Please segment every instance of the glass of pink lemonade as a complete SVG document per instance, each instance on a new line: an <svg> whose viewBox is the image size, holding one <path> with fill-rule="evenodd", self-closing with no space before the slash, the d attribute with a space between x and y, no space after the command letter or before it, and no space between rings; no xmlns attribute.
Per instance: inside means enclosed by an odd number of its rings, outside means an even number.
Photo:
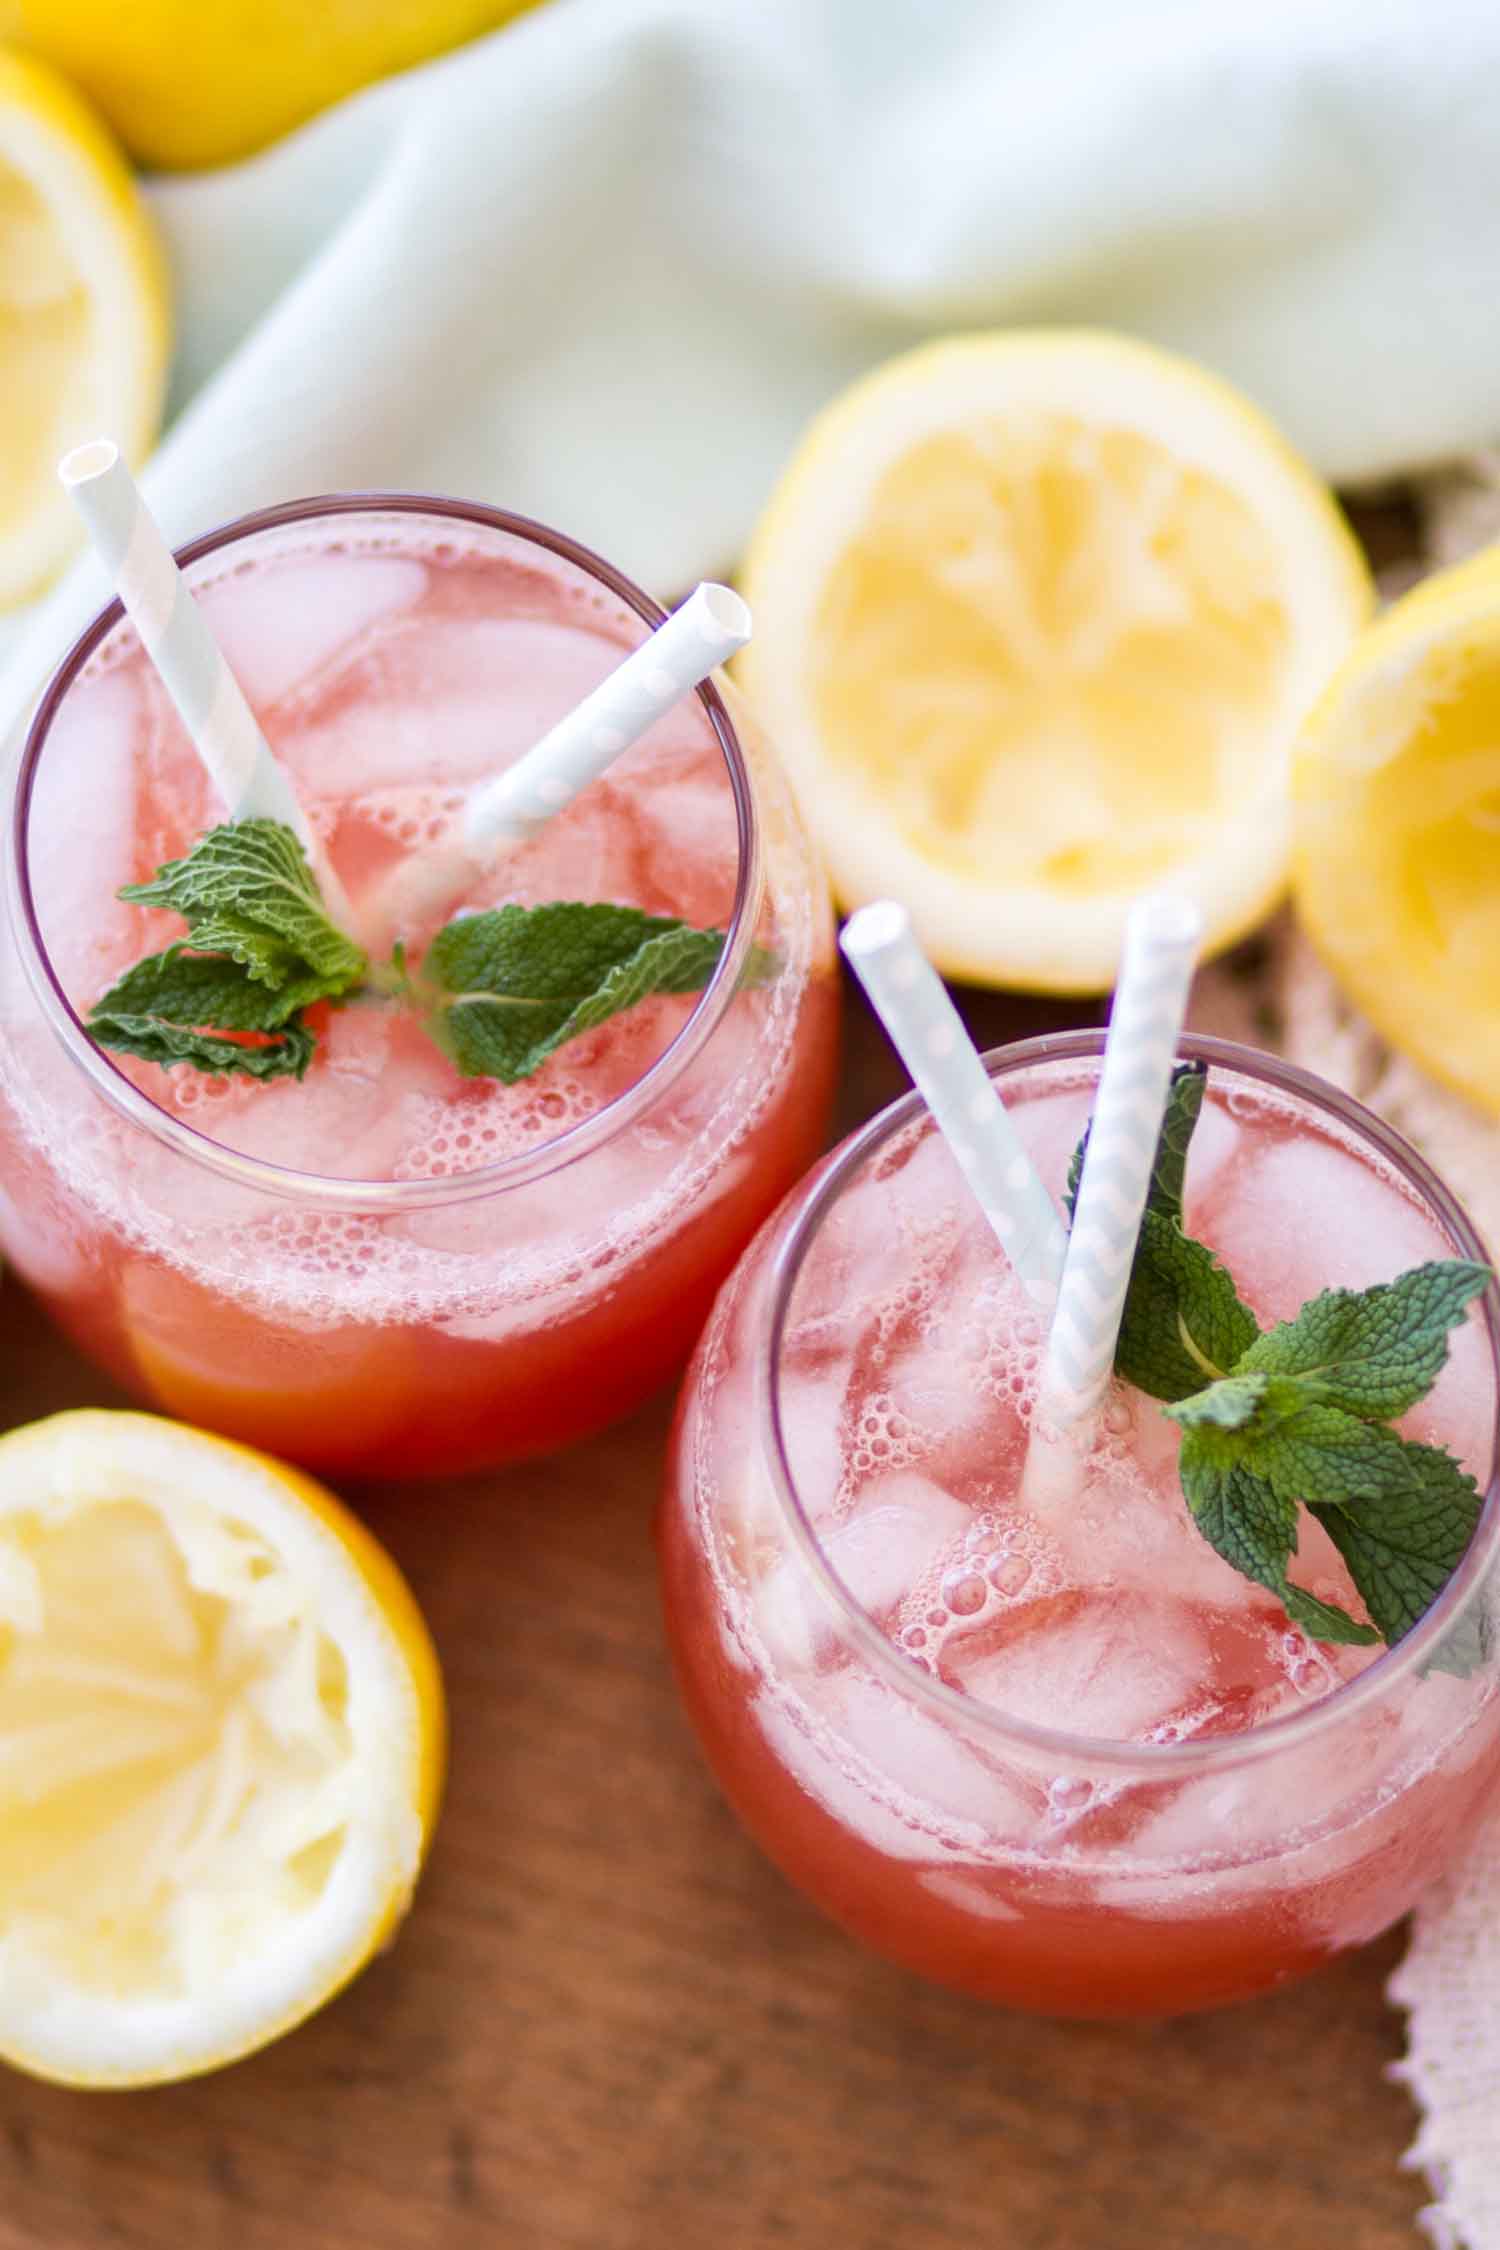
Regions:
<svg viewBox="0 0 1500 2250"><path fill-rule="evenodd" d="M669 1632L680 1682L710 1762L746 1826L791 1879L850 1931L895 1960L982 1997L1059 2014L1162 2014L1221 2003L1289 1979L1395 1921L1469 1837L1500 1773L1500 1658L1495 1651L1498 1308L1494 1286L1470 1307L1435 1386L1398 1428L1454 1452L1489 1496L1464 1562L1424 1619L1391 1650L1317 1644L1290 1626L1280 1602L1224 1563L1193 1526L1177 1476L1178 1431L1153 1400L1116 1382L1064 1493L1022 1499L1021 1478L1043 1338L1040 1324L917 1096L909 1096L848 1141L766 1228L721 1294L684 1388L659 1532ZM1187 1165L1185 1228L1217 1251L1262 1325L1288 1318L1326 1286L1362 1289L1430 1260L1484 1255L1464 1214L1416 1153L1350 1099L1270 1057L1204 1039L1185 1043L1211 1070ZM986 1062L1046 1184L1058 1195L1094 1097L1100 1034L1029 1041ZM1294 1576L1315 1593L1358 1609L1342 1560L1305 1515Z"/></svg>
<svg viewBox="0 0 1500 2250"><path fill-rule="evenodd" d="M146 1402L328 1470L393 1475L465 1470L562 1444L627 1411L682 1364L724 1272L823 1142L835 1061L835 984L826 893L774 768L717 686L690 695L555 819L442 912L559 900L613 901L727 933L717 968L703 991L653 996L571 1041L521 1084L463 1076L399 1004L325 1009L307 1076L265 1084L106 1054L85 1032L86 1012L120 973L183 926L117 899L225 817L137 637L113 606L81 637L43 698L15 772L7 872L12 941L0 970L0 1246L74 1339ZM621 575L564 537L494 510L404 496L352 496L288 505L218 531L184 551L188 579L356 908L409 857L443 848L469 789L510 764L638 645L664 613Z"/></svg>

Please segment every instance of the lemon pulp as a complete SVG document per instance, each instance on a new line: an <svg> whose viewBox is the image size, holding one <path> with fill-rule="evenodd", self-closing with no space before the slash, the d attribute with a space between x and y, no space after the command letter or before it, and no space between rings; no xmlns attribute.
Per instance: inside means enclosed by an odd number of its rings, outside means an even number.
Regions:
<svg viewBox="0 0 1500 2250"><path fill-rule="evenodd" d="M0 368L3 372L5 413L0 426L0 609L24 601L39 591L80 543L81 529L56 481L55 466L61 453L107 426L132 461L144 457L159 425L166 371L169 319L167 272L153 222L119 148L70 85L45 64L0 45Z"/></svg>
<svg viewBox="0 0 1500 2250"><path fill-rule="evenodd" d="M1030 413L976 419L916 444L876 482L863 520L828 575L812 636L815 714L830 761L851 774L868 773L913 846L931 863L979 880L1028 882L1084 893L1144 885L1202 846L1221 821L1224 802L1254 791L1280 701L1290 639L1275 550L1264 526L1229 486L1136 432L1093 427L1069 415ZM1129 740L1131 758L1110 754Z"/></svg>
<svg viewBox="0 0 1500 2250"><path fill-rule="evenodd" d="M736 667L787 768L842 905L899 897L932 961L947 975L1052 992L1100 991L1115 977L1128 909L1144 889L1168 880L1201 907L1208 949L1226 946L1269 911L1287 881L1290 837L1289 766L1294 733L1372 604L1370 577L1330 497L1250 404L1200 368L1124 338L1065 329L972 336L925 345L863 378L815 420L765 509L746 556L742 586L761 628Z"/></svg>
<svg viewBox="0 0 1500 2250"><path fill-rule="evenodd" d="M55 212L25 175L0 157L0 358L5 370L7 438L0 450L0 523L29 519L52 502L56 460L98 407L97 355L91 298Z"/></svg>
<svg viewBox="0 0 1500 2250"><path fill-rule="evenodd" d="M264 1540L240 1522L206 1518L174 1534L148 1504L112 1500L46 1519L27 1511L0 1521L0 1931L82 1989L117 1998L191 1990L316 1904L340 1851L352 1764L345 1660L308 1612L308 1599ZM219 1591L193 1584L184 1539L199 1578Z"/></svg>
<svg viewBox="0 0 1500 2250"><path fill-rule="evenodd" d="M1368 827L1373 868L1379 881L1382 861L1414 946L1426 957L1426 974L1463 980L1485 1007L1500 1013L1500 661L1491 655L1435 703L1433 714L1404 755L1375 775L1371 783Z"/></svg>
<svg viewBox="0 0 1500 2250"><path fill-rule="evenodd" d="M1419 591L1395 607L1354 654L1311 721L1296 767L1298 803L1297 896L1300 910L1320 949L1384 1037L1459 1092L1500 1114L1500 612L1481 573L1451 574L1455 599Z"/></svg>

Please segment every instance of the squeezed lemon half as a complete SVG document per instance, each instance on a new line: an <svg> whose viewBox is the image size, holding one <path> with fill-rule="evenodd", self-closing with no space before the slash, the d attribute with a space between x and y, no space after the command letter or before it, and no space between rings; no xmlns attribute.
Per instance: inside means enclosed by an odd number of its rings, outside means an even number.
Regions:
<svg viewBox="0 0 1500 2250"><path fill-rule="evenodd" d="M145 456L160 426L169 342L168 291L165 264L153 224L124 158L105 128L66 82L45 64L0 48L0 391L0 609L35 595L82 542L82 530L56 479L56 462L72 445L107 432L133 462Z"/></svg>
<svg viewBox="0 0 1500 2250"><path fill-rule="evenodd" d="M1297 826L1295 890L1298 912L1328 964L1385 1039L1447 1085L1500 1117L1500 555L1493 550L1424 583L1362 636L1309 719L1294 761Z"/></svg>
<svg viewBox="0 0 1500 2250"><path fill-rule="evenodd" d="M415 1603L389 1558L327 1492L294 1471L228 1441L145 1415L81 1410L0 1438L0 2058L36 2075L79 2086L137 2086L193 2075L245 2055L305 2018L347 1982L390 1935L409 1903L436 1814L443 1764L444 1706L436 1659Z"/></svg>
<svg viewBox="0 0 1500 2250"><path fill-rule="evenodd" d="M788 767L843 904L899 897L936 963L950 975L1057 992L1097 991L1114 978L1128 906L1144 888L1168 880L1197 897L1213 946L1227 944L1267 913L1286 881L1289 847L1288 762L1295 729L1373 605L1369 573L1331 497L1248 401L1186 361L1112 335L1063 331L968 337L913 351L856 385L813 423L756 529L742 577L759 629L737 668Z"/></svg>

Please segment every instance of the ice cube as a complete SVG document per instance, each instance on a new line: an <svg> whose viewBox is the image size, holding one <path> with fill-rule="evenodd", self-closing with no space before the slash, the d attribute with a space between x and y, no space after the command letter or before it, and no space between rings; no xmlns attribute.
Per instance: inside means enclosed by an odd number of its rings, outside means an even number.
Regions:
<svg viewBox="0 0 1500 2250"><path fill-rule="evenodd" d="M857 1513L822 1530L822 1545L827 1561L851 1597L878 1625L889 1625L903 1602L938 1566L972 1521L970 1510L930 1481L911 1472L896 1472L865 1487ZM756 1594L760 1630L775 1663L805 1671L837 1660L848 1627L798 1554L789 1553L768 1573Z"/></svg>
<svg viewBox="0 0 1500 2250"><path fill-rule="evenodd" d="M1023 1911L1012 1899L977 1872L938 1867L925 1872L917 1878L922 1888L946 1904L956 1907L962 1912L987 1920L1015 1921L1024 1920Z"/></svg>
<svg viewBox="0 0 1500 2250"><path fill-rule="evenodd" d="M1013 1452L1021 1424L1018 1406L997 1401L983 1382L984 1368L942 1344L924 1338L912 1348L894 1356L883 1383L893 1414L910 1428L914 1458L921 1460L961 1449L981 1472L992 1470L1001 1451Z"/></svg>
<svg viewBox="0 0 1500 2250"><path fill-rule="evenodd" d="M1209 1604L1232 1603L1249 1587L1198 1533L1182 1494L1177 1465L1180 1434L1150 1398L1120 1386L1105 1402L1103 1442L1077 1462L1058 1505L1044 1489L1035 1506L1038 1525L1064 1584L1077 1588L1109 1590L1118 1601L1150 1596L1165 1584L1179 1597ZM1024 1484L1020 1502L1030 1504Z"/></svg>
<svg viewBox="0 0 1500 2250"><path fill-rule="evenodd" d="M638 901L650 911L674 913L703 926L723 926L732 910L738 861L738 844L735 805L725 769L664 779L646 795L633 796L632 813L640 832L639 866L644 883Z"/></svg>
<svg viewBox="0 0 1500 2250"><path fill-rule="evenodd" d="M883 1795L914 1822L927 1827L935 1847L954 1839L972 1848L1033 1841L1043 1830L1042 1800L952 1724L870 1674L854 1671L838 1683L840 1736L880 1778Z"/></svg>
<svg viewBox="0 0 1500 2250"><path fill-rule="evenodd" d="M31 881L45 942L55 970L75 1003L89 1005L140 951L141 911L116 898L117 887L137 874L133 859L138 815L139 751L151 732L151 712L145 685L134 671L119 669L80 681L72 688L38 767L27 833Z"/></svg>
<svg viewBox="0 0 1500 2250"><path fill-rule="evenodd" d="M365 791L423 781L457 789L499 772L527 750L610 670L619 653L601 638L533 620L423 615L392 619L364 634L345 661L327 668L282 716L276 740L309 795L341 797L353 772Z"/></svg>
<svg viewBox="0 0 1500 2250"><path fill-rule="evenodd" d="M910 1861L929 1861L938 1856L938 1846L929 1828L915 1824L908 1814L883 1798L878 1780L862 1771L820 1713L776 1690L766 1688L753 1700L753 1717L772 1755L825 1811L853 1834L887 1856Z"/></svg>
<svg viewBox="0 0 1500 2250"><path fill-rule="evenodd" d="M1293 1318L1307 1299L1330 1287L1361 1289L1393 1278L1414 1265L1451 1255L1451 1246L1425 1214L1361 1160L1319 1136L1306 1132L1261 1144L1235 1168L1228 1188L1203 1219L1204 1234L1233 1274L1241 1293L1265 1322Z"/></svg>
<svg viewBox="0 0 1500 2250"><path fill-rule="evenodd" d="M781 1424L794 1485L806 1513L815 1521L831 1515L844 1483L847 1455L844 1415L848 1386L848 1367L832 1357L824 1357L821 1372L783 1370L778 1386Z"/></svg>
<svg viewBox="0 0 1500 2250"><path fill-rule="evenodd" d="M1190 1144L1185 1180L1184 1208L1188 1231L1197 1231L1199 1212L1210 1208L1221 1195L1233 1192L1234 1171L1244 1156L1244 1130L1222 1101L1210 1093L1204 1100Z"/></svg>
<svg viewBox="0 0 1500 2250"><path fill-rule="evenodd" d="M976 1629L948 1636L942 1651L942 1675L976 1700L1012 1720L1101 1740L1138 1743L1190 1704L1212 1675L1212 1657L1204 1624L1189 1606L1168 1596L1134 1592L1124 1600L1111 1593L1091 1595L1074 1590L989 1615Z"/></svg>
<svg viewBox="0 0 1500 2250"><path fill-rule="evenodd" d="M1496 1412L1495 1376L1488 1334L1473 1307L1464 1322L1450 1333L1448 1360L1427 1396L1410 1411L1400 1425L1406 1435L1426 1443L1440 1445L1453 1452L1484 1489L1493 1473Z"/></svg>
<svg viewBox="0 0 1500 2250"><path fill-rule="evenodd" d="M402 1156L442 1112L443 1098L451 1083L451 1068L414 1025L387 1008L355 1004L332 1013L305 1079L262 1084L231 1080L228 1091L193 1117L222 1144L292 1169L347 1179L382 1179L397 1176Z"/></svg>
<svg viewBox="0 0 1500 2250"><path fill-rule="evenodd" d="M1064 1187L1070 1159L1089 1120L1093 1104L1093 1086L1081 1084L1045 1092L1037 1092L1007 1103L1022 1141L1054 1194L1060 1195Z"/></svg>
<svg viewBox="0 0 1500 2250"><path fill-rule="evenodd" d="M330 665L343 649L389 613L412 608L421 600L428 580L425 566L413 558L370 556L284 560L268 571L247 573L205 589L199 598L215 636L246 694L259 706L271 705Z"/></svg>
<svg viewBox="0 0 1500 2250"><path fill-rule="evenodd" d="M801 1332L847 1338L852 1357L861 1336L873 1331L879 1312L902 1277L888 1212L882 1217L880 1194L870 1183L863 1183L828 1210L794 1283L787 1332L793 1342Z"/></svg>

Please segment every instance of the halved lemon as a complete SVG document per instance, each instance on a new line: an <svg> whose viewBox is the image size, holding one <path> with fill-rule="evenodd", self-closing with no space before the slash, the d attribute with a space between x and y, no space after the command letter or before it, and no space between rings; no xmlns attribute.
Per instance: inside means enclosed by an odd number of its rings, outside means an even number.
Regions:
<svg viewBox="0 0 1500 2250"><path fill-rule="evenodd" d="M0 47L0 448L0 608L11 607L39 591L81 543L81 530L56 477L56 462L75 443L108 432L133 462L148 452L161 420L169 342L169 301L165 262L156 231L127 163L106 127L50 66Z"/></svg>
<svg viewBox="0 0 1500 2250"><path fill-rule="evenodd" d="M1500 1116L1500 569L1488 554L1443 574L1393 606L1359 641L1311 715L1293 761L1296 805L1295 894L1299 914L1326 962L1383 1037L1436 1078Z"/></svg>
<svg viewBox="0 0 1500 2250"><path fill-rule="evenodd" d="M313 2013L363 1966L405 1915L436 1816L444 1756L444 1706L436 1659L415 1603L391 1560L329 1494L300 1474L238 1445L149 1415L81 1410L34 1424L0 1438L0 2059L38 2076L77 2086L138 2086L189 2077L246 2055Z"/></svg>
<svg viewBox="0 0 1500 2250"><path fill-rule="evenodd" d="M938 343L897 359L855 386L814 422L757 527L742 573L758 634L737 665L789 771L843 904L898 897L938 965L952 975L1058 993L1100 990L1114 978L1127 910L1143 888L1169 880L1199 900L1212 946L1226 945L1265 915L1285 885L1289 850L1288 761L1296 728L1374 604L1368 570L1331 496L1254 406L1185 360L1104 333L1060 331L980 336Z"/></svg>

